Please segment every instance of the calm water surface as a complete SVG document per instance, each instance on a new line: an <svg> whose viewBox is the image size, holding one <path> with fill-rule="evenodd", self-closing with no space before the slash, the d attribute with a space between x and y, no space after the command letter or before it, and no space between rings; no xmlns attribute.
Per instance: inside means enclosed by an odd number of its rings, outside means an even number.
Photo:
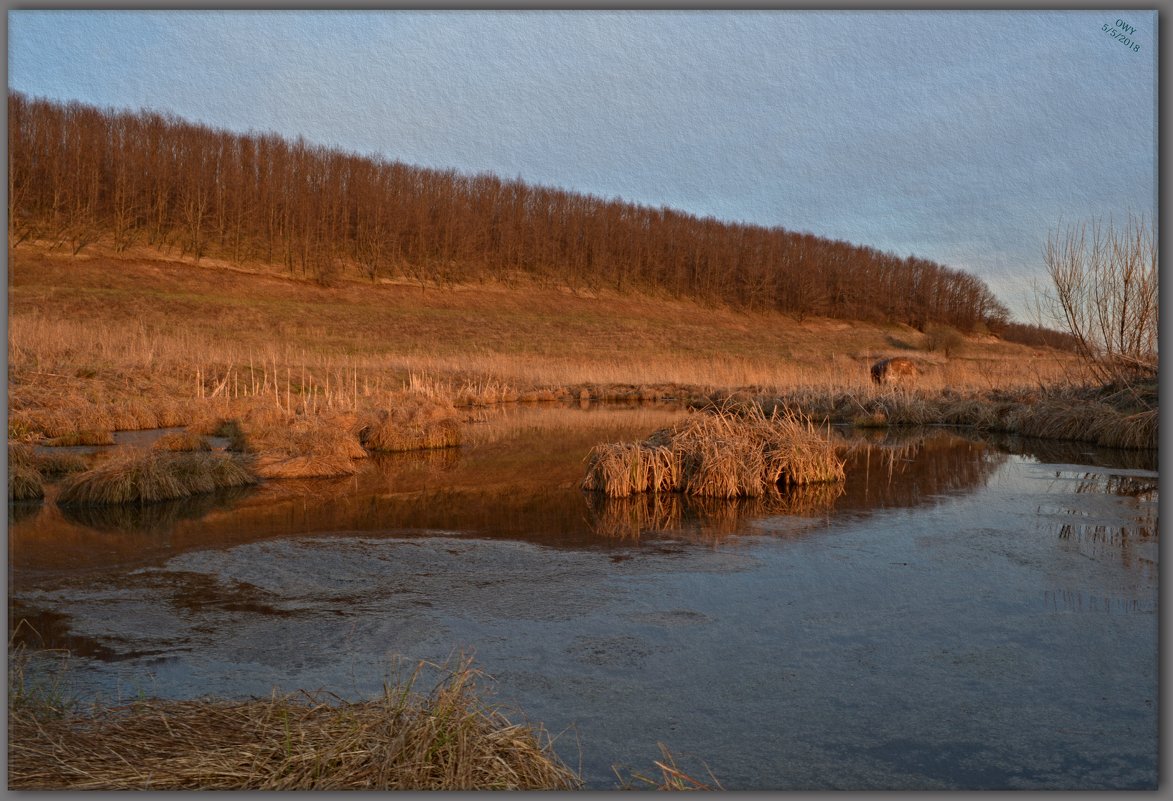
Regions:
<svg viewBox="0 0 1173 801"><path fill-rule="evenodd" d="M595 442L641 438L683 414L670 409L522 409L486 415L459 450L371 459L354 478L280 484L139 510L59 510L53 502L9 507L10 630L18 640L71 649L75 684L103 698L269 695L270 691L325 688L354 699L375 694L399 666L466 653L495 680L496 698L560 734L558 749L594 788L615 787L614 766L649 772L663 742L687 769L712 772L727 789L1154 788L1157 782L1157 479L1155 455L1095 453L1085 447L986 441L939 431L848 439L846 485L751 502L687 501L678 497L609 501L578 491L586 454Z"/></svg>

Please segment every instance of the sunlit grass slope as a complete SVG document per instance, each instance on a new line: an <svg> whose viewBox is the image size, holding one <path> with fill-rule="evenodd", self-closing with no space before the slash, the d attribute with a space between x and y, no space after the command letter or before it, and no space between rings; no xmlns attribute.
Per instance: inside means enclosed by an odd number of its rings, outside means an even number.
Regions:
<svg viewBox="0 0 1173 801"><path fill-rule="evenodd" d="M302 404L357 407L361 395L410 387L445 395L458 403L607 395L617 385L631 394L671 395L680 388L790 390L796 387L866 389L869 365L877 357L899 353L921 358L929 365L923 386L983 389L1049 384L1067 377L1071 358L1048 349L1035 349L986 337L966 339L954 354L926 350L926 336L905 326L884 326L715 308L668 297L577 294L555 287L473 284L440 289L392 281L345 281L333 289L259 268L252 273L212 262L197 266L159 252L116 254L96 248L77 257L27 243L9 253L9 410L103 408L120 419L94 421L94 429L187 423L193 414L186 402L263 394L285 408Z"/></svg>

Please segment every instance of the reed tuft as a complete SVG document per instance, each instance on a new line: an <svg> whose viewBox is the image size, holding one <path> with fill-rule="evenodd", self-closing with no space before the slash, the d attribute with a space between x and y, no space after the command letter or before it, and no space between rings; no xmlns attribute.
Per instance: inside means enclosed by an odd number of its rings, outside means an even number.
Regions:
<svg viewBox="0 0 1173 801"><path fill-rule="evenodd" d="M212 450L212 446L205 437L190 431L175 432L164 435L154 442L152 446L152 450L175 452L208 452Z"/></svg>
<svg viewBox="0 0 1173 801"><path fill-rule="evenodd" d="M46 440L44 444L51 447L94 446L106 446L115 444L113 433L107 430L77 430Z"/></svg>
<svg viewBox="0 0 1173 801"><path fill-rule="evenodd" d="M206 453L137 452L131 451L115 455L88 471L65 481L58 499L60 505L147 503L186 497L222 488L248 485L256 482L256 475L233 457Z"/></svg>
<svg viewBox="0 0 1173 801"><path fill-rule="evenodd" d="M35 458L36 465L42 475L46 477L58 477L75 473L83 472L89 467L85 458L77 454L71 453L52 453L50 454L38 454Z"/></svg>
<svg viewBox="0 0 1173 801"><path fill-rule="evenodd" d="M645 442L608 444L595 447L588 457L587 474L582 484L584 490L601 492L611 497L625 497L636 493L676 491L691 495L727 498L758 497L777 488L789 488L813 483L841 481L844 477L843 462L837 456L832 441L803 416L787 408L775 409L768 417L757 404L726 405L691 415L676 426L655 433Z"/></svg>
<svg viewBox="0 0 1173 801"><path fill-rule="evenodd" d="M456 447L461 443L461 428L451 402L443 398L416 392L402 392L392 396L389 407L365 412L356 423L357 432L363 446L371 450L391 452Z"/></svg>
<svg viewBox="0 0 1173 801"><path fill-rule="evenodd" d="M8 446L8 467L9 501L37 500L44 497L44 488L41 474L32 448L26 444L10 442Z"/></svg>

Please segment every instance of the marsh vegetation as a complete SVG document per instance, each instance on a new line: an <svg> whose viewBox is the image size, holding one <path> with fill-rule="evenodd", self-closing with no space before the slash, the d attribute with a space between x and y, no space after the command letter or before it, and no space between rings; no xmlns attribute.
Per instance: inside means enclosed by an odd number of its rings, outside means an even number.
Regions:
<svg viewBox="0 0 1173 801"><path fill-rule="evenodd" d="M37 621L40 646L78 652L92 703L66 711L17 665L9 697L10 774L20 788L514 789L610 786L621 758L659 769L619 771L620 785L768 787L1143 787L1155 782L1152 742L1133 723L1152 719L1158 427L1156 242L1144 221L1056 232L1046 252L1056 328L1015 323L981 280L939 264L781 229L731 224L482 176L464 177L256 135L231 134L168 117L58 104L10 93L8 424L11 657ZM583 726L583 767L539 725L514 725L477 687L482 674L463 661L427 692L381 679L389 653L443 659L461 645L479 645L512 694L554 726ZM1039 618L1033 605L1041 586L1052 608L1123 611L1121 620ZM993 692L1007 708L1032 708L1024 730L982 716ZM1057 675L1090 658L1102 666L1077 688L1031 678ZM721 767L695 771L659 742L670 736ZM872 365L911 365L903 382L872 381ZM1116 737L1113 753L1099 753L1104 726ZM965 734L960 762L942 744ZM153 688L127 704L125 686Z"/></svg>

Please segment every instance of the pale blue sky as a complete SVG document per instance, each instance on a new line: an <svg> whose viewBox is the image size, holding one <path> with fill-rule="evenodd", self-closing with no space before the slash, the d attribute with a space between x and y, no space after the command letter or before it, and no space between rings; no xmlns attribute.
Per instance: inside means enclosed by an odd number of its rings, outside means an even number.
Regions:
<svg viewBox="0 0 1173 801"><path fill-rule="evenodd" d="M1155 12L762 11L758 12L500 11L416 12L14 11L9 13L9 87L36 96L124 108L153 108L235 131L270 131L416 164L499 175L725 219L781 226L935 260L979 274L1021 318L1030 304L1030 282L1042 276L1041 251L1047 232L1062 220L1156 212ZM1101 29L1121 18L1135 29L1136 53Z"/></svg>

